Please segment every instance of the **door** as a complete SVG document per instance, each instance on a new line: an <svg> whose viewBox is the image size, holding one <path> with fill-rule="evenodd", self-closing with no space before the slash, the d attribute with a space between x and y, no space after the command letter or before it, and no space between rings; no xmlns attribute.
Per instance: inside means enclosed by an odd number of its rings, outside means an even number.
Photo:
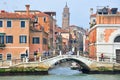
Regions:
<svg viewBox="0 0 120 80"><path fill-rule="evenodd" d="M120 63L120 49L117 49L116 52L116 62L119 63Z"/></svg>

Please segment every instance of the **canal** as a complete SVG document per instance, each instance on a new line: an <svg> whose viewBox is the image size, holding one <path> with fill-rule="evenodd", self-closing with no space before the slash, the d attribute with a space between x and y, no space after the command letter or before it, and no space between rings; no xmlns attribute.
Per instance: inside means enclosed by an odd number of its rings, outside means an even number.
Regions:
<svg viewBox="0 0 120 80"><path fill-rule="evenodd" d="M70 62L66 62L55 66L53 69L49 70L49 74L47 75L33 75L19 76L0 76L0 80L120 80L120 74L84 74L80 71L76 70L71 70L70 67Z"/></svg>

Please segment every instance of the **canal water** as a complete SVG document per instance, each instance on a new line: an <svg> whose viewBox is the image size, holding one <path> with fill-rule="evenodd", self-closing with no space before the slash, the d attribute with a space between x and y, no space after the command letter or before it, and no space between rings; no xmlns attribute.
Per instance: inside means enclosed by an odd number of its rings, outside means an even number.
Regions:
<svg viewBox="0 0 120 80"><path fill-rule="evenodd" d="M58 65L49 71L49 75L31 75L27 76L29 75L23 76L0 76L0 80L120 80L120 74L84 74L80 71L76 70L71 70L69 64L63 63L65 64Z"/></svg>

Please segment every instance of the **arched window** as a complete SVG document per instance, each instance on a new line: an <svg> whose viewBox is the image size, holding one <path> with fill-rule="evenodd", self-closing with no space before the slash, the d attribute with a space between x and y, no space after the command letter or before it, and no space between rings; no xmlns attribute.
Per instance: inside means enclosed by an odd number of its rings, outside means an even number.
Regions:
<svg viewBox="0 0 120 80"><path fill-rule="evenodd" d="M114 40L114 42L120 42L120 36L117 36Z"/></svg>

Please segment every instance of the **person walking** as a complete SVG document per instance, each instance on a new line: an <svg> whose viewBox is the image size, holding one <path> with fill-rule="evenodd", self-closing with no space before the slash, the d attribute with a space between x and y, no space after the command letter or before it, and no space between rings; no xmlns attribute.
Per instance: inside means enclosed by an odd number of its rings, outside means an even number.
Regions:
<svg viewBox="0 0 120 80"><path fill-rule="evenodd" d="M101 61L104 61L104 56L102 52L101 55Z"/></svg>

